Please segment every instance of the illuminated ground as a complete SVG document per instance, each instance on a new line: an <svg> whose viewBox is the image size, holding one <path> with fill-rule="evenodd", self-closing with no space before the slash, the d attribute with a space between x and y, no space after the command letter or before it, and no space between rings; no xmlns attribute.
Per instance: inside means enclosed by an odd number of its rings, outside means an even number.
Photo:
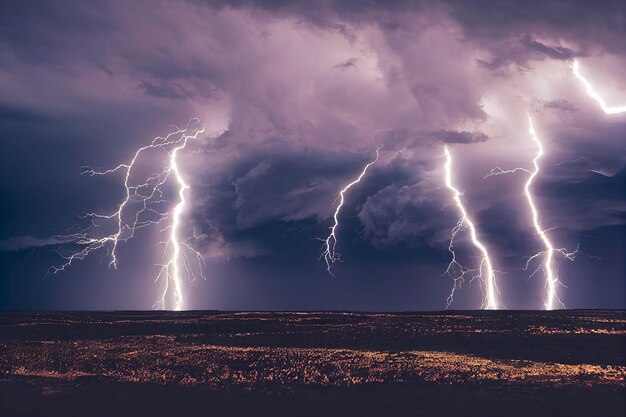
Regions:
<svg viewBox="0 0 626 417"><path fill-rule="evenodd" d="M552 415L624 416L626 406L626 311L570 311L566 312L475 312L376 314L346 313L217 313L211 312L167 313L149 312L99 313L1 313L0 318L0 416L40 415L183 416L207 415L214 416L308 416L479 415L483 416Z"/></svg>

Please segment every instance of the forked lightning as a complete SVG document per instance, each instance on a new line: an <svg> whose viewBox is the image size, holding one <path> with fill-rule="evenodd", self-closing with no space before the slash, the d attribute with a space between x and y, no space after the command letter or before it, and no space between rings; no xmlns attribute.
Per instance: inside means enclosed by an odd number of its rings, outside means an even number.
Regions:
<svg viewBox="0 0 626 417"><path fill-rule="evenodd" d="M128 163L123 163L111 169L98 171L90 167L83 167L83 175L96 176L123 172L125 195L117 210L110 214L92 212L86 213L80 217L90 219L92 226L77 233L63 236L79 249L67 249L59 254L66 260L62 265L50 267L49 273L57 273L65 270L76 261L82 260L95 251L103 249L110 258L109 266L114 268L118 266L118 248L120 243L125 242L134 237L137 230L147 226L160 224L168 219L172 222L163 231L170 231L165 246L164 253L168 260L162 265L156 280L165 280L163 294L154 307L167 308L170 280L174 287L173 302L173 310L181 310L184 306L183 281L184 277L194 277L202 274L202 255L190 245L188 240L181 240L180 233L181 216L186 207L186 199L185 192L189 187L184 180L177 161L178 153L187 146L189 141L195 139L205 131L198 119L192 119L184 129L177 128L164 137L157 137L150 144L138 149ZM148 151L165 151L168 155L166 166L156 172L150 174L138 183L134 178L139 175L136 168L141 158ZM179 200L171 214L167 211L162 211L158 208L166 203L164 187L173 173L178 189ZM97 238L91 233L107 226L107 221L113 221L113 233ZM185 252L191 252L199 264L193 268Z"/></svg>
<svg viewBox="0 0 626 417"><path fill-rule="evenodd" d="M360 182L370 167L378 161L381 147L380 145L376 150L376 158L364 166L358 177L343 187L339 194L339 203L336 208L333 217L334 223L327 238L323 240L323 251L322 256L326 264L328 273L334 276L331 269L334 263L340 260L340 254L336 251L337 237L336 233L339 225L339 215L345 201L345 195L348 190L356 184Z"/></svg>
<svg viewBox="0 0 626 417"><path fill-rule="evenodd" d="M569 252L561 248L555 248L550 239L547 232L542 226L539 213L532 192L532 187L534 182L540 171L540 167L539 162L544 154L543 147L534 127L532 118L529 113L528 118L530 139L534 142L537 151L532 161L533 169L529 170L524 168L516 168L508 170L504 170L498 167L492 170L485 178L493 176L518 172L525 172L529 175L524 187L524 193L530 210L533 226L535 232L542 242L544 250L529 257L525 269L528 269L530 264L533 260L543 256L543 261L531 275L532 277L543 267L545 278L546 293L544 301L544 306L546 310L553 310L557 302L562 306L564 305L559 298L557 292L558 285L562 285L558 276L558 270L554 261L555 252L562 254L568 259L573 260L578 251Z"/></svg>
<svg viewBox="0 0 626 417"><path fill-rule="evenodd" d="M469 216L465 208L461 199L462 193L455 188L452 179L452 157L447 146L443 146L446 158L445 167L445 183L448 189L452 191L454 201L459 211L461 216L457 223L453 229L449 249L452 255L452 260L449 264L446 273L454 278L454 285L448 299L448 307L453 300L455 289L461 285L464 280L465 275L469 273L476 273L475 278L479 278L485 285L485 291L483 303L481 307L485 309L499 309L498 292L495 273L488 251L484 244L478 239L476 228ZM464 226L468 228L473 245L481 252L481 261L477 269L470 269L461 265L457 260L456 254L453 248L454 240L457 235ZM460 273L454 277L453 270L458 269Z"/></svg>

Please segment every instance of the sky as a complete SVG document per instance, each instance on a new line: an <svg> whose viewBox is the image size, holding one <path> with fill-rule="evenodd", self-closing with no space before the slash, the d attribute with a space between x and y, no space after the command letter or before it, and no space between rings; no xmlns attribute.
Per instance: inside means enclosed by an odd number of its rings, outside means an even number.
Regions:
<svg viewBox="0 0 626 417"><path fill-rule="evenodd" d="M90 223L84 212L113 213L124 199L124 173L101 176L80 175L83 165L105 171L131 159L137 149L198 117L206 129L177 155L181 173L188 186L179 234L203 257L202 276L183 278L184 309L263 310L348 310L387 311L445 309L454 280L444 273L452 257L447 245L460 216L444 177L444 145L454 157L452 179L496 270L501 309L542 309L547 287L543 270L531 276L542 260L523 270L529 257L545 248L535 232L524 192L527 172L484 178L494 167L531 169L537 150L529 135L529 114L545 151L532 190L542 223L555 247L581 251L573 261L557 254L554 265L562 283L556 292L566 308L626 308L626 113L607 115L571 71L573 60L609 105L626 105L626 4L622 1L316 1L118 1L87 2L69 1L4 1L0 10L0 309L151 309L168 282L156 277L169 252L162 247L178 197L175 180L167 182L159 208L170 215L161 224L142 229L117 249L118 268L111 267L106 247L56 273L45 274L81 246L62 236L81 231L97 238L110 229L108 222ZM336 251L342 255L329 274L321 257L341 189L357 176L381 146L380 157L347 193L339 217ZM448 308L480 309L484 284L468 278ZM482 261L465 226L453 245L460 263L474 270ZM163 170L168 154L151 153L142 158L137 175Z"/></svg>

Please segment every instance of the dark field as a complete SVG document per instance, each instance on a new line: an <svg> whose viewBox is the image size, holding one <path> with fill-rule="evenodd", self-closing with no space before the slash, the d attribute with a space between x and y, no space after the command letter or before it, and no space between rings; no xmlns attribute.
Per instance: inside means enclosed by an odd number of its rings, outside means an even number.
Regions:
<svg viewBox="0 0 626 417"><path fill-rule="evenodd" d="M224 313L218 312L0 313L0 416L334 416L535 416L625 416L626 412L626 311L562 311L558 312L460 312L377 314L355 313Z"/></svg>

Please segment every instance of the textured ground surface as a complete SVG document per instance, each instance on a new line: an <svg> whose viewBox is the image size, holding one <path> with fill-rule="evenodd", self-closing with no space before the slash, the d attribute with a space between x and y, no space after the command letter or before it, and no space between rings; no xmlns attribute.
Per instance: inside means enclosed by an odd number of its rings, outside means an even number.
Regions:
<svg viewBox="0 0 626 417"><path fill-rule="evenodd" d="M625 416L626 409L626 311L569 311L565 312L467 312L376 314L350 313L227 313L207 312L169 313L145 312L81 313L0 313L0 416L79 415L144 416L245 415L292 416L495 415L562 415Z"/></svg>

